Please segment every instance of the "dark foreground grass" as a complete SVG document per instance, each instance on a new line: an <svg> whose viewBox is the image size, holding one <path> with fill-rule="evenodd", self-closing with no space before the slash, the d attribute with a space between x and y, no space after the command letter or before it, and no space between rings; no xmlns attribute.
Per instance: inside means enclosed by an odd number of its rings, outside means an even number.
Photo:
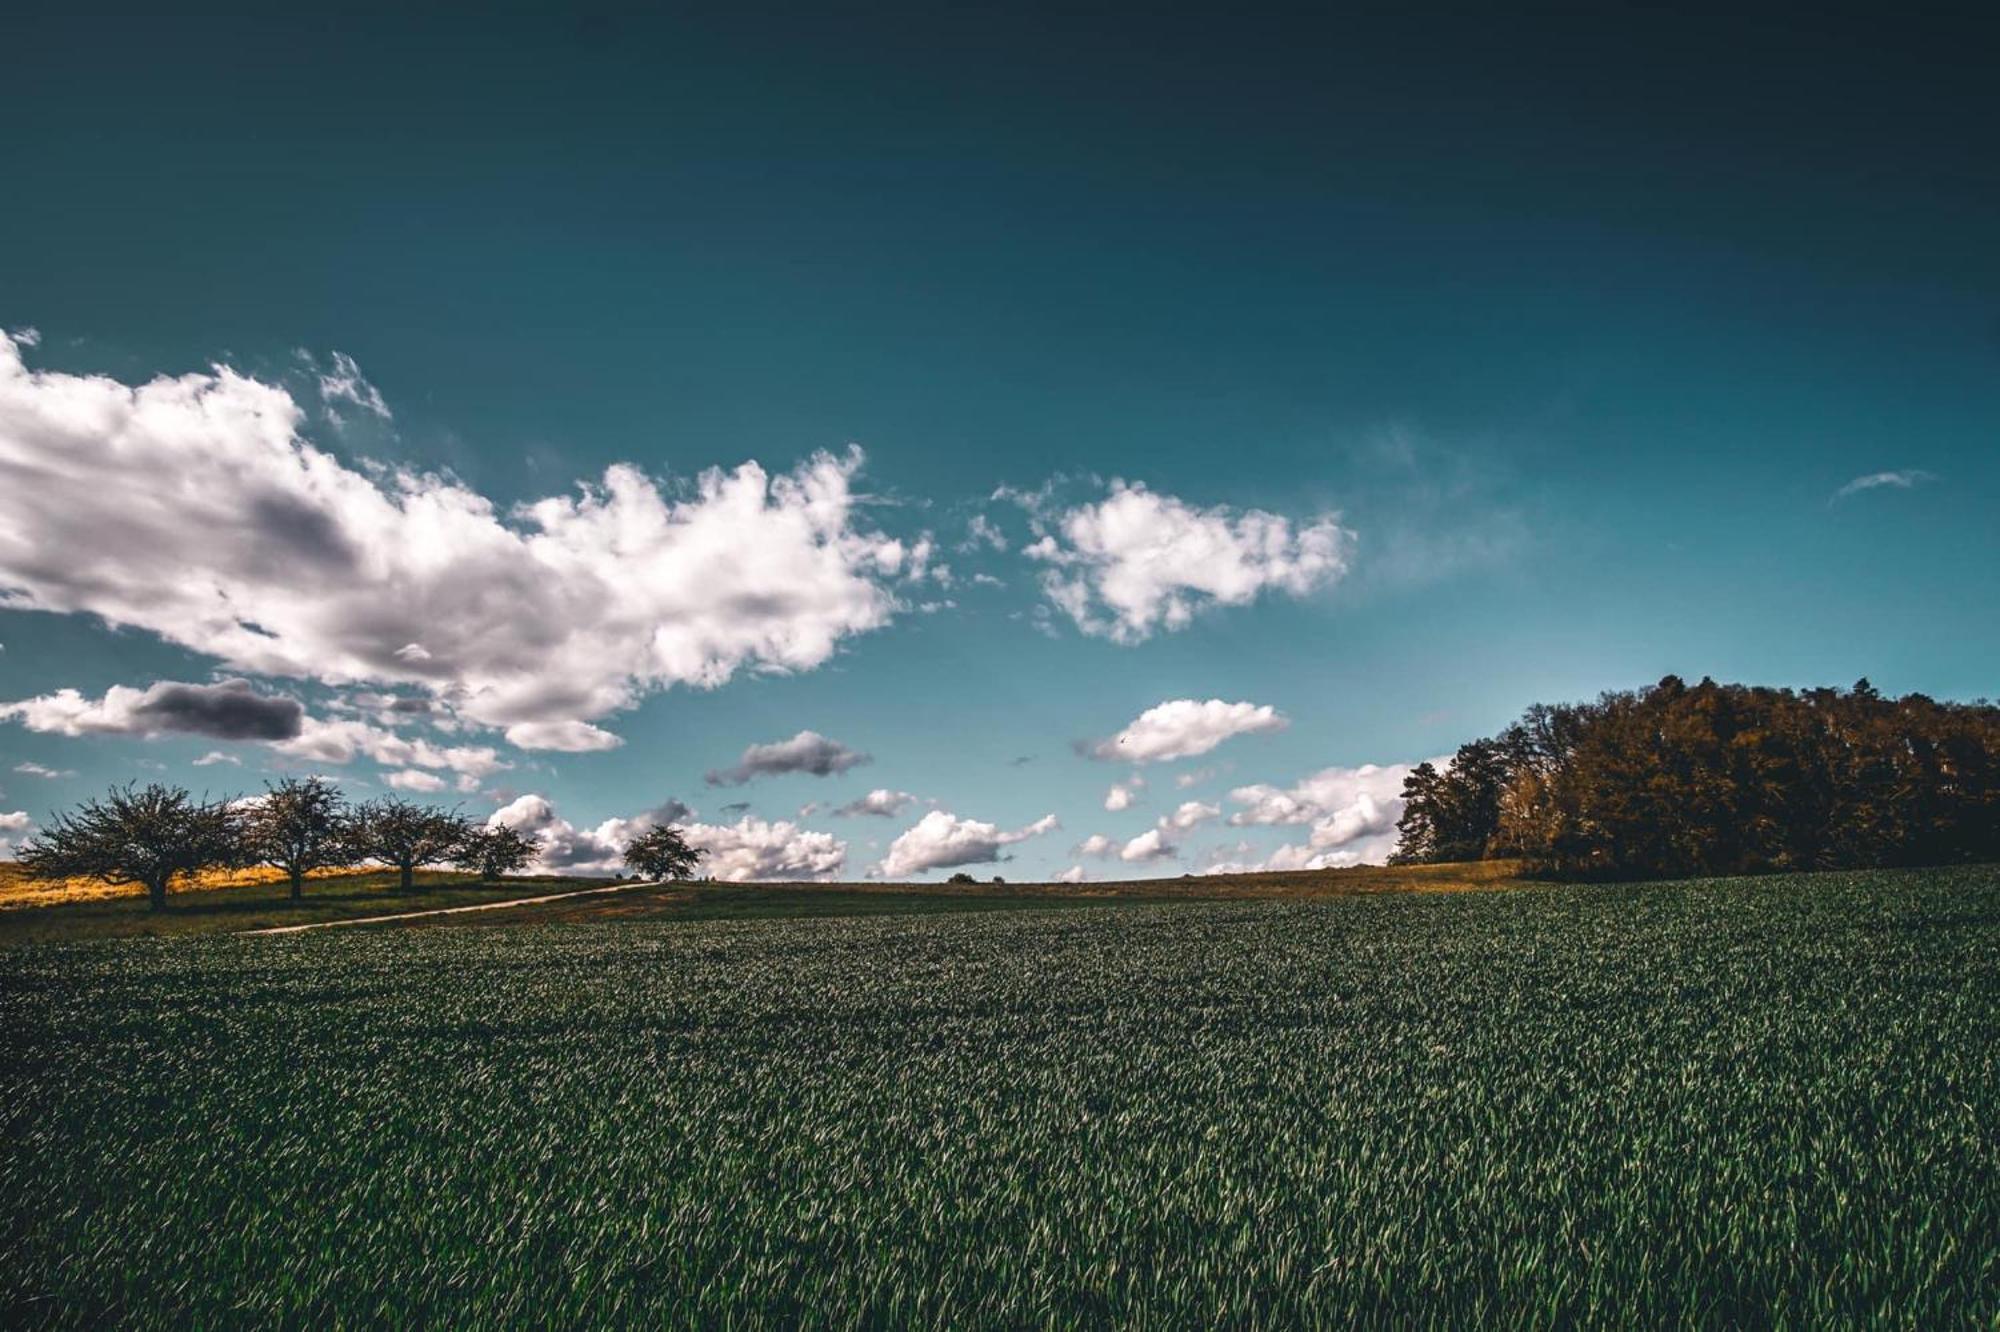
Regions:
<svg viewBox="0 0 2000 1332"><path fill-rule="evenodd" d="M341 932L285 938L140 941L14 950L0 957L0 1211L5 1227L0 1313L10 1323L572 1325L641 1321L670 1326L1535 1326L1606 1323L1991 1325L2000 1277L2000 874L1972 870L1282 903L1198 904L811 921Z"/></svg>

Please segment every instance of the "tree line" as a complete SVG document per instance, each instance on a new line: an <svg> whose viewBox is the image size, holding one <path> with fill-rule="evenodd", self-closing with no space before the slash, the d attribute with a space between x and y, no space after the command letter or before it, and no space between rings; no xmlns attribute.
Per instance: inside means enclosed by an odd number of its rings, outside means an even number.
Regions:
<svg viewBox="0 0 2000 1332"><path fill-rule="evenodd" d="M318 871L354 868L372 862L397 871L401 892L411 892L417 869L448 864L492 882L523 869L537 857L538 845L510 826L476 824L461 814L391 796L351 806L333 783L321 777L285 779L254 798L211 801L172 785L121 786L58 816L19 849L19 861L33 877L44 879L86 878L145 886L152 910L162 909L172 884L211 871L268 866L287 876L292 901L302 901L305 880ZM690 878L703 853L688 846L678 828L659 825L636 837L624 854L625 864L644 879Z"/></svg>
<svg viewBox="0 0 2000 1332"><path fill-rule="evenodd" d="M1531 872L1577 878L1691 877L1804 870L1929 865L2000 860L2000 705L1940 702L1919 694L1885 698L1864 679L1849 690L1753 687L1668 677L1642 690L1604 693L1593 703L1534 706L1497 736L1463 744L1445 768L1421 763L1406 779L1395 864L1519 858Z"/></svg>

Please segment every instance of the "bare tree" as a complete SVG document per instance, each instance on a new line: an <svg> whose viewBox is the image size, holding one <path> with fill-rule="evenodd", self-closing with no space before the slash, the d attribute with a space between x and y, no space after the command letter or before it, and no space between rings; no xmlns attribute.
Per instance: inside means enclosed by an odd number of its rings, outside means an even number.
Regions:
<svg viewBox="0 0 2000 1332"><path fill-rule="evenodd" d="M688 845L678 828L663 825L652 828L635 839L624 852L624 862L642 878L658 880L682 880L690 878L705 853Z"/></svg>
<svg viewBox="0 0 2000 1332"><path fill-rule="evenodd" d="M509 873L516 872L531 862L538 852L538 846L514 828L503 824L471 829L451 862L460 868L478 873L483 881L494 881Z"/></svg>
<svg viewBox="0 0 2000 1332"><path fill-rule="evenodd" d="M153 783L140 790L128 784L59 816L20 851L19 858L33 876L44 879L90 877L114 884L144 884L152 911L163 909L174 877L241 865L246 859L240 814L226 802L197 801L186 789Z"/></svg>
<svg viewBox="0 0 2000 1332"><path fill-rule="evenodd" d="M302 779L288 779L267 789L267 794L244 815L247 847L252 858L287 873L292 901L302 900L303 879L315 870L344 866L356 859L352 820L337 786L318 776Z"/></svg>
<svg viewBox="0 0 2000 1332"><path fill-rule="evenodd" d="M398 870L400 891L411 892L416 868L452 861L471 830L465 818L454 811L444 811L391 796L362 805L354 815L354 847L363 856Z"/></svg>

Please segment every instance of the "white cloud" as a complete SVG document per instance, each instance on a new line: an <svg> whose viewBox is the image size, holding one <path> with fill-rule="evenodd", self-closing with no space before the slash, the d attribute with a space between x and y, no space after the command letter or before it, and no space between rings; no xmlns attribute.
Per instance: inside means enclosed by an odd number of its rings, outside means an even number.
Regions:
<svg viewBox="0 0 2000 1332"><path fill-rule="evenodd" d="M383 779L390 788L420 793L434 793L444 789L447 783L435 774L416 769L408 769L390 773Z"/></svg>
<svg viewBox="0 0 2000 1332"><path fill-rule="evenodd" d="M1142 863L1171 858L1178 854L1178 848L1171 843L1161 828L1156 827L1131 839L1120 849L1119 858L1125 862Z"/></svg>
<svg viewBox="0 0 2000 1332"><path fill-rule="evenodd" d="M1055 876L1054 882L1069 884L1076 884L1087 882L1090 876L1082 865L1072 865Z"/></svg>
<svg viewBox="0 0 2000 1332"><path fill-rule="evenodd" d="M1219 817L1221 813L1220 806L1194 801L1182 802L1171 814L1161 817L1160 827L1181 831L1192 829L1208 819Z"/></svg>
<svg viewBox="0 0 2000 1332"><path fill-rule="evenodd" d="M1034 515L1039 536L1023 553L1051 566L1041 577L1046 594L1083 632L1127 644L1143 641L1159 629L1180 630L1207 606L1248 604L1267 589L1301 597L1345 574L1353 538L1330 513L1295 528L1289 519L1261 510L1238 512L1224 505L1201 510L1135 483L1112 481L1108 498L1066 511L1052 519L1053 531L1045 530L1038 497L1020 497Z"/></svg>
<svg viewBox="0 0 2000 1332"><path fill-rule="evenodd" d="M518 730L515 743L602 741L562 723L594 723L670 686L717 687L740 670L803 671L822 665L845 638L887 624L898 603L882 579L905 559L900 542L855 527L852 485L862 454L820 455L775 478L754 462L666 488L635 467L618 464L580 492L537 500L506 513L453 478L403 469L351 466L300 437L303 414L289 392L226 368L130 386L109 378L27 370L17 338L0 338L0 607L97 615L113 625L139 627L245 672L325 681L419 686L480 726Z"/></svg>
<svg viewBox="0 0 2000 1332"><path fill-rule="evenodd" d="M1095 833L1088 836L1073 849L1077 856L1104 858L1112 854L1117 848L1118 844L1105 834Z"/></svg>
<svg viewBox="0 0 2000 1332"><path fill-rule="evenodd" d="M832 834L806 830L789 821L768 822L750 815L731 825L692 824L683 829L689 844L707 851L699 872L726 881L778 880L782 881L821 880L835 877L845 865L847 844Z"/></svg>
<svg viewBox="0 0 2000 1332"><path fill-rule="evenodd" d="M363 755L387 767L446 769L478 779L512 766L500 760L497 751L491 746L441 746L423 738L407 738L385 729L350 719L330 721L306 717L297 738L273 744L273 749L291 758L317 763L346 764Z"/></svg>
<svg viewBox="0 0 2000 1332"><path fill-rule="evenodd" d="M1936 474L1920 469L1901 469L1874 473L1855 478L1841 487L1832 498L1832 503L1862 492L1880 488L1911 489L1921 484L1938 480Z"/></svg>
<svg viewBox="0 0 2000 1332"><path fill-rule="evenodd" d="M212 750L191 761L194 767L204 767L225 764L240 766L241 761L238 756L217 750Z"/></svg>
<svg viewBox="0 0 2000 1332"><path fill-rule="evenodd" d="M331 413L335 403L344 402L376 416L385 421L393 419L391 410L377 388L367 380L352 357L336 350L331 353L333 364L331 372L316 374L318 388Z"/></svg>
<svg viewBox="0 0 2000 1332"><path fill-rule="evenodd" d="M895 839L877 870L886 877L901 878L927 870L998 861L1004 847L1044 834L1059 825L1053 813L1019 830L1003 831L993 823L961 818L945 810L933 810Z"/></svg>
<svg viewBox="0 0 2000 1332"><path fill-rule="evenodd" d="M0 861L11 861L17 858L17 853L26 835L31 834L35 828L35 822L26 811L0 812Z"/></svg>
<svg viewBox="0 0 2000 1332"><path fill-rule="evenodd" d="M709 770L704 779L711 786L740 786L758 777L798 773L822 777L841 774L854 767L871 762L871 757L811 730L803 730L787 740L747 746L736 766L723 770Z"/></svg>
<svg viewBox="0 0 2000 1332"><path fill-rule="evenodd" d="M986 514L974 514L968 524L967 539L956 548L962 553L973 553L985 548L1001 553L1008 549L1007 539L995 523Z"/></svg>
<svg viewBox="0 0 2000 1332"><path fill-rule="evenodd" d="M504 734L508 741L521 749L567 752L598 752L618 747L624 742L619 736L589 723L573 720L519 722L506 728Z"/></svg>
<svg viewBox="0 0 2000 1332"><path fill-rule="evenodd" d="M854 800L831 811L837 816L851 817L858 816L897 817L909 805L917 801L918 797L906 791L893 791L886 788L877 788Z"/></svg>
<svg viewBox="0 0 2000 1332"><path fill-rule="evenodd" d="M13 771L18 774L55 780L77 776L75 770L56 769L31 761L25 761L15 765Z"/></svg>
<svg viewBox="0 0 2000 1332"><path fill-rule="evenodd" d="M487 825L512 827L537 844L536 870L546 873L608 874L623 871L622 854L635 836L661 823L680 824L693 814L683 803L671 800L634 818L611 818L590 829L579 829L558 815L552 803L542 795L529 793L518 797L489 816Z"/></svg>
<svg viewBox="0 0 2000 1332"><path fill-rule="evenodd" d="M1228 818L1231 825L1311 825L1307 843L1280 848L1262 868L1329 868L1384 861L1396 845L1396 825L1403 811L1402 786L1414 764L1369 765L1352 768L1330 766L1285 789L1262 783L1236 788L1228 794L1231 802L1244 807ZM1432 759L1433 764L1447 764L1449 759Z"/></svg>
<svg viewBox="0 0 2000 1332"><path fill-rule="evenodd" d="M1146 785L1144 778L1136 774L1125 782L1113 784L1108 790L1103 803L1104 810L1115 812L1120 812L1131 807L1137 801L1137 792Z"/></svg>
<svg viewBox="0 0 2000 1332"><path fill-rule="evenodd" d="M1290 722L1270 706L1210 699L1206 701L1180 699L1162 702L1139 715L1119 733L1088 748L1089 756L1102 760L1141 763L1168 761L1196 756L1209 752L1232 736L1283 731Z"/></svg>

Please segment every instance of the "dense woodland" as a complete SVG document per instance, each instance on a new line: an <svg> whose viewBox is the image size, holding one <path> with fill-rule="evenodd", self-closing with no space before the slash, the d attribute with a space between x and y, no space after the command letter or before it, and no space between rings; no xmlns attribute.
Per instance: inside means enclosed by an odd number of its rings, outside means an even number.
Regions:
<svg viewBox="0 0 2000 1332"><path fill-rule="evenodd" d="M1607 693L1591 704L1534 706L1498 736L1465 744L1444 769L1423 763L1407 779L1396 864L1520 857L1534 873L1583 878L1646 878L2000 861L2000 706L1945 703L1920 695L1886 698L1863 680L1850 689L1794 690L1701 682L1691 686L1670 675L1646 690Z"/></svg>

